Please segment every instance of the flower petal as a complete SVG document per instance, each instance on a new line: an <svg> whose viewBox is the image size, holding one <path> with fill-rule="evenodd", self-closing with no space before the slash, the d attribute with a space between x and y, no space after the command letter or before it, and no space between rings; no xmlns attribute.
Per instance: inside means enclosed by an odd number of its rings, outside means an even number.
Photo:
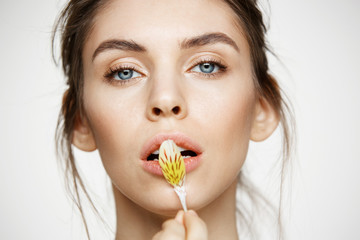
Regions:
<svg viewBox="0 0 360 240"><path fill-rule="evenodd" d="M163 174L165 178L169 183L175 187L176 186L182 186L184 181L185 175L185 164L182 156L178 148L175 143L171 140L166 140L161 144L159 152L159 163L161 167Z"/></svg>

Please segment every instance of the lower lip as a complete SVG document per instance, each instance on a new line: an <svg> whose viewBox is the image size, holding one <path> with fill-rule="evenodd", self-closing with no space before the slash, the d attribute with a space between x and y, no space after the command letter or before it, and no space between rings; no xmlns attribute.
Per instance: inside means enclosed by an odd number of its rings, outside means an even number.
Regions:
<svg viewBox="0 0 360 240"><path fill-rule="evenodd" d="M163 176L163 174L160 165L158 161L147 161L141 160L144 170L155 175ZM186 171L186 173L189 173L196 169L199 165L201 161L201 154L195 157L185 158L184 160Z"/></svg>

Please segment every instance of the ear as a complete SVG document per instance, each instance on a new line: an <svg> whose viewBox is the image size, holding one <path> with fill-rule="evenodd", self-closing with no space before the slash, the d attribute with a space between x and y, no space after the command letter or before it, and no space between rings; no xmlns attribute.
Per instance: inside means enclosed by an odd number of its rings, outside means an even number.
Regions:
<svg viewBox="0 0 360 240"><path fill-rule="evenodd" d="M82 151L90 152L93 151L97 149L94 137L91 129L89 125L87 117L82 115L79 111L78 111L76 115L73 133L72 144Z"/></svg>
<svg viewBox="0 0 360 240"><path fill-rule="evenodd" d="M250 139L253 141L258 142L262 141L268 138L274 131L278 125L279 123L279 117L276 111L273 107L267 100L263 98L259 98L256 104L255 109L255 114L254 118L250 135Z"/></svg>

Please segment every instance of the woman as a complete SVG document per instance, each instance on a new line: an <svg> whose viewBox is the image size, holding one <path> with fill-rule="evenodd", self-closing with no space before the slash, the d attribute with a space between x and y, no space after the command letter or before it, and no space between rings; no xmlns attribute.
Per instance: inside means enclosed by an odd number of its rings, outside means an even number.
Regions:
<svg viewBox="0 0 360 240"><path fill-rule="evenodd" d="M255 0L224 1L206 0L133 0L81 1L70 1L56 25L62 32L62 60L69 87L64 96L57 137L63 148L68 171L74 180L76 201L80 203L77 187L85 188L77 171L74 158L71 151L71 144L84 151L99 151L104 167L112 182L116 208L117 223L116 239L238 239L236 224L236 190L241 169L246 157L249 141L262 141L269 137L281 121L285 135L285 160L288 148L287 124L284 113L286 109L277 83L268 73L264 35L265 29ZM170 138L185 152L187 201L189 212L179 211L181 205L176 195L158 171L158 164L154 159L161 142Z"/></svg>

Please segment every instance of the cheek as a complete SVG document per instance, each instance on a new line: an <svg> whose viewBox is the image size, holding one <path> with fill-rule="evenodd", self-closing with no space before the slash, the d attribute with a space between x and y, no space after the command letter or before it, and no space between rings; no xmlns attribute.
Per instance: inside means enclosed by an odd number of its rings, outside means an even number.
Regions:
<svg viewBox="0 0 360 240"><path fill-rule="evenodd" d="M235 81L225 87L220 87L215 91L211 92L206 100L202 100L203 104L200 108L202 112L197 116L200 117L201 125L206 126L209 130L205 135L204 140L210 144L216 146L215 149L222 150L218 153L224 153L229 154L242 150L247 147L249 141L251 128L254 116L255 100L255 95L251 80L246 78L244 81L239 83Z"/></svg>
<svg viewBox="0 0 360 240"><path fill-rule="evenodd" d="M119 93L115 94L106 87L92 86L89 84L84 90L84 108L92 130L103 165L112 182L122 194L140 205L144 206L146 203L137 201L143 197L140 193L148 191L142 183L150 181L139 171L139 166L137 166L138 154L140 146L138 143L138 137L142 135L139 131L142 125L139 113L142 111L136 102L124 101L132 98L130 96L126 97L118 97Z"/></svg>
<svg viewBox="0 0 360 240"><path fill-rule="evenodd" d="M117 97L120 93L112 93L106 85L105 87L90 84L84 87L84 109L89 120L91 129L94 135L97 146L105 167L107 171L114 171L121 168L121 165L109 167L109 163L126 164L126 161L121 161L119 160L129 158L132 153L136 152L137 144L134 142L136 138L138 126L141 125L139 117L134 117L136 114L134 110L140 108L136 104L136 102L126 101L124 100L132 98Z"/></svg>
<svg viewBox="0 0 360 240"><path fill-rule="evenodd" d="M243 95L239 97L235 97L228 102L227 106L221 109L223 110L219 112L218 124L214 123L222 136L221 140L214 136L214 140L213 144L216 144L215 150L217 155L224 167L232 171L239 171L245 159L247 152L249 142L253 111L253 103L245 96ZM220 153L224 155L221 158Z"/></svg>
<svg viewBox="0 0 360 240"><path fill-rule="evenodd" d="M189 175L189 198L195 202L207 204L225 191L236 179L246 158L247 154L254 111L255 101L255 93L251 90L253 86L246 86L237 84L236 87L232 84L232 88L222 89L212 92L210 97L205 101L201 101L205 104L199 108L201 112L198 119L199 123L198 128L202 130L200 135L207 148L203 155L203 164L207 167L199 169L199 174L193 176ZM200 196L197 192L201 189L204 194ZM203 196L208 197L205 200Z"/></svg>

